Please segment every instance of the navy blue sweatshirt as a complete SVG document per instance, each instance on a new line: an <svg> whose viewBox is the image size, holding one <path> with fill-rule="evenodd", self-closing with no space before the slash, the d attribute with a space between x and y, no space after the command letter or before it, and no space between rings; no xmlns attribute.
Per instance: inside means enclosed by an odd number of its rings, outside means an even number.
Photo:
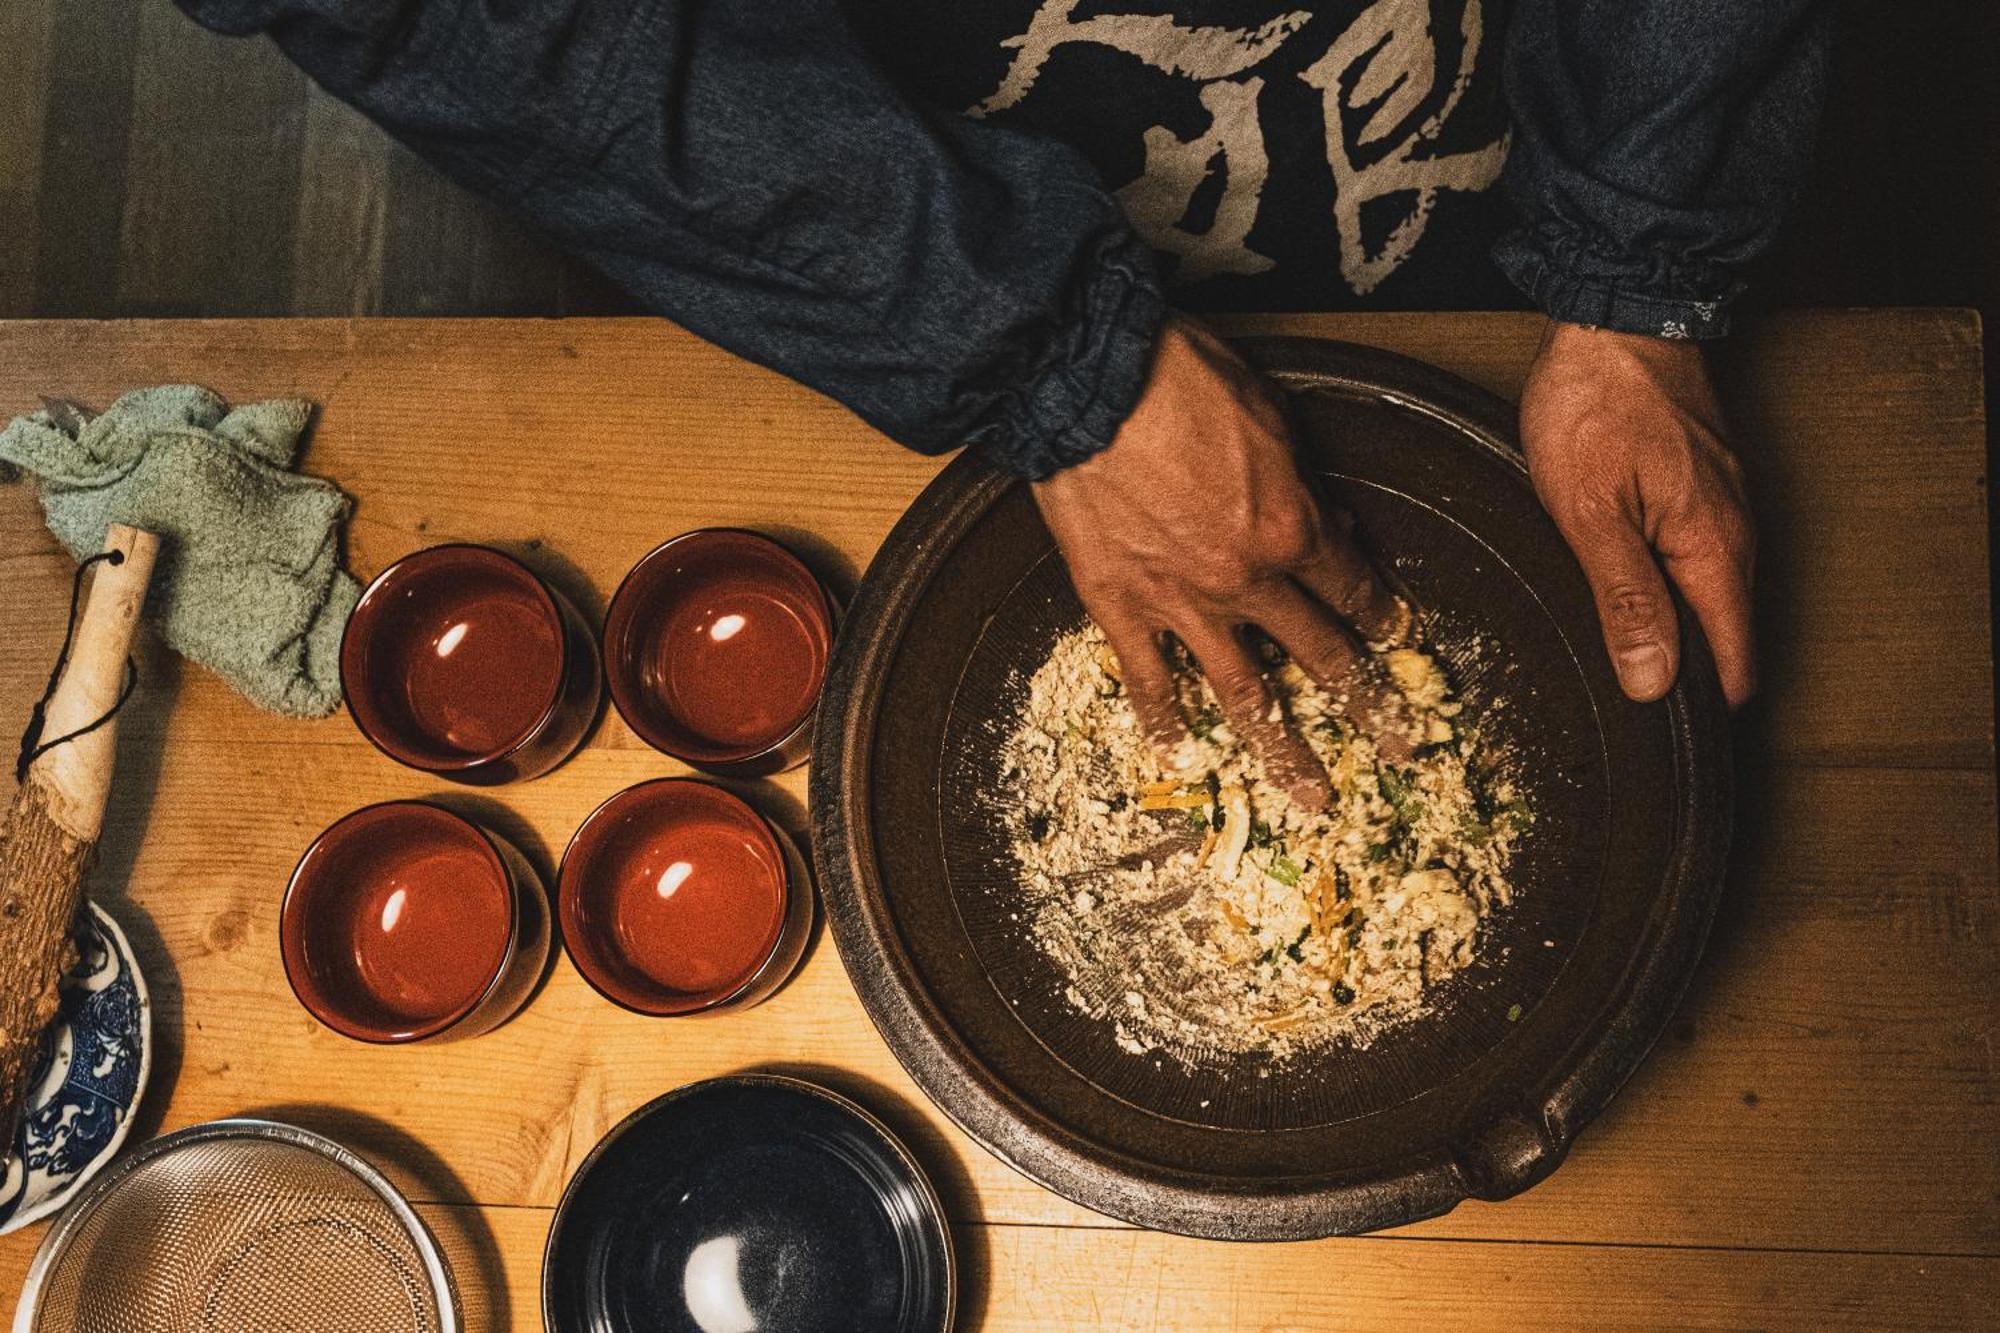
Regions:
<svg viewBox="0 0 2000 1333"><path fill-rule="evenodd" d="M501 203L692 331L833 396L905 446L934 453L973 443L1003 467L1037 478L1104 448L1137 398L1168 302L1196 309L1482 308L1526 299L1562 320L1668 337L1719 337L1748 263L1768 245L1807 168L1826 75L1829 15L1815 0L1364 0L1313 5L1221 0L886 0L846 7L831 0L178 0L198 21L228 33L268 32L311 75L461 183Z"/></svg>

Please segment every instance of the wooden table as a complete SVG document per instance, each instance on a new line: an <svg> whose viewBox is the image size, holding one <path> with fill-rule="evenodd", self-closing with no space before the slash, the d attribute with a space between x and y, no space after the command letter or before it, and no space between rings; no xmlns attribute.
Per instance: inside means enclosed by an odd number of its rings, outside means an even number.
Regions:
<svg viewBox="0 0 2000 1333"><path fill-rule="evenodd" d="M875 1034L824 937L790 987L755 1011L702 1022L649 1021L609 1006L563 962L527 1011L493 1035L436 1049L364 1048L314 1025L288 995L275 942L277 902L294 859L314 832L354 805L440 787L374 753L344 717L311 724L262 715L208 674L152 649L122 734L120 782L95 891L136 937L155 1000L156 1064L139 1134L246 1111L285 1117L342 1137L388 1169L446 1241L476 1330L537 1327L539 1259L551 1208L580 1158L614 1122L657 1093L691 1080L756 1067L803 1071L862 1098L909 1138L942 1184L962 1251L968 1331L1826 1326L1988 1328L2000 1293L2000 1095L1996 1064L1996 826L1979 326L1962 311L1802 313L1773 319L1732 348L1729 396L1762 516L1766 696L1741 726L1743 808L1733 884L1707 956L1671 1034L1552 1180L1506 1205L1477 1205L1389 1235L1253 1248L1126 1229L1043 1191L967 1140L922 1098ZM938 463L891 447L837 406L656 321L0 323L0 414L29 410L42 392L102 405L126 387L191 378L240 400L301 393L324 405L306 463L356 496L348 560L364 578L412 547L462 537L517 547L597 614L624 569L662 537L705 523L754 524L785 536L848 585ZM0 719L17 729L59 643L70 574L24 487L0 487ZM546 871L582 815L622 785L678 770L611 716L582 753L545 780L460 798L525 846ZM1512 397L1538 333L1528 316L1383 316L1236 320L1234 328L1323 333L1409 352ZM757 799L802 833L802 771L758 788ZM0 1284L17 1287L41 1228L0 1240Z"/></svg>

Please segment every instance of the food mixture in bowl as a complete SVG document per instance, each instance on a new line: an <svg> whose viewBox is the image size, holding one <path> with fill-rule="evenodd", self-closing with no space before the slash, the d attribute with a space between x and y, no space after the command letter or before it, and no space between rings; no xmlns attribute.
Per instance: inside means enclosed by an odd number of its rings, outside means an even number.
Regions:
<svg viewBox="0 0 2000 1333"><path fill-rule="evenodd" d="M1025 893L1024 922L1068 982L1065 998L1077 1011L1109 1023L1124 1050L1200 1066L1259 1052L1280 1058L1334 1040L1360 1045L1423 1012L1440 985L1479 956L1487 918L1512 900L1507 873L1517 841L1532 818L1501 763L1481 750L1433 657L1413 648L1394 648L1380 660L1394 686L1394 707L1364 719L1288 663L1271 672L1275 703L1326 767L1335 800L1318 812L1295 803L1235 735L1197 673L1178 675L1191 734L1170 777L1136 721L1102 632L1091 626L1066 634L1028 683L1006 744L999 796Z"/></svg>

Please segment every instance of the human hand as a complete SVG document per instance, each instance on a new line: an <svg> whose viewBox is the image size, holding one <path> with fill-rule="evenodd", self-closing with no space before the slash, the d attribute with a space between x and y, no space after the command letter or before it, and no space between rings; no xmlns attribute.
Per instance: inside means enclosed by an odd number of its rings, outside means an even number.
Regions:
<svg viewBox="0 0 2000 1333"><path fill-rule="evenodd" d="M1724 444L1720 410L1703 354L1697 344L1551 322L1523 390L1520 411L1521 438L1536 491L1582 566L1594 593L1608 651L1626 694L1644 703L1667 693L1680 667L1677 622L1661 567L1678 588L1706 634L1729 705L1740 706L1756 689L1750 594L1755 542L1740 466Z"/></svg>
<svg viewBox="0 0 2000 1333"><path fill-rule="evenodd" d="M1301 802L1323 807L1330 797L1325 774L1307 746L1279 717L1245 628L1252 625L1279 644L1306 673L1350 701L1350 711L1363 718L1393 702L1356 641L1398 642L1408 633L1410 614L1354 543L1345 516L1324 513L1298 473L1281 404L1274 390L1207 329L1177 316L1162 329L1147 388L1110 447L1033 487L1044 518L1065 554L1079 596L1119 657L1123 682L1139 721L1168 756L1187 735L1161 636L1170 631L1197 661L1233 730L1258 752L1275 778Z"/></svg>

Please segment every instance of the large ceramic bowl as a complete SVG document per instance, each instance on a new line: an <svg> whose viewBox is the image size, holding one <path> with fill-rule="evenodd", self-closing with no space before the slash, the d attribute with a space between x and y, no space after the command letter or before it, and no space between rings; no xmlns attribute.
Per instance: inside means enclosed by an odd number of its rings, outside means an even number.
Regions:
<svg viewBox="0 0 2000 1333"><path fill-rule="evenodd" d="M151 1067L150 1007L145 984L124 934L109 914L93 902L76 929L77 963L61 978L59 1015L45 1034L32 1079L25 1113L17 1129L0 1186L0 1235L55 1212L118 1151L125 1139Z"/></svg>
<svg viewBox="0 0 2000 1333"><path fill-rule="evenodd" d="M1474 727L1518 756L1518 779L1536 815L1512 866L1516 903L1491 921L1482 959L1447 983L1421 1016L1359 1048L1333 1045L1278 1065L1251 1056L1197 1071L1121 1047L1112 1025L1084 1018L1063 1000L1065 977L1021 927L1022 890L1003 821L991 807L1006 719L1025 679L1084 614L1026 486L964 457L943 472L890 535L857 595L829 679L811 772L815 846L832 935L870 1015L916 1082L969 1133L1034 1179L1095 1209L1152 1227L1223 1238L1293 1238L1397 1225L1441 1212L1465 1198L1504 1199L1543 1178L1638 1064L1667 1021L1700 950L1720 891L1730 814L1727 718L1710 657L1687 615L1680 682L1656 705L1626 700L1606 659L1589 586L1529 486L1509 405L1428 365L1343 344L1281 340L1248 349L1291 395L1304 464L1427 611L1427 635L1463 692Z"/></svg>

